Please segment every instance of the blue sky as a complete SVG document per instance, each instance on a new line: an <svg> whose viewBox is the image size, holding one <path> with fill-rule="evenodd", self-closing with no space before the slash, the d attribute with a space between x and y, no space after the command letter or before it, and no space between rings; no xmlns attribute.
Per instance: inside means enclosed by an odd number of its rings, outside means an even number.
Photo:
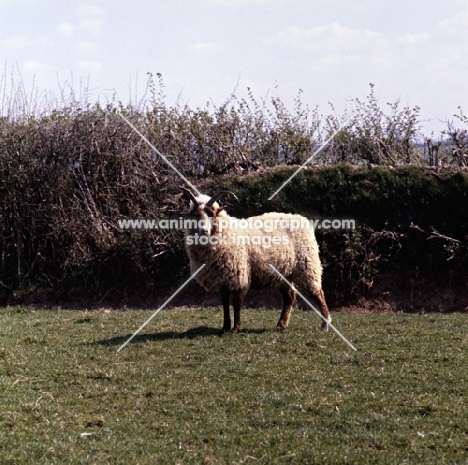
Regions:
<svg viewBox="0 0 468 465"><path fill-rule="evenodd" d="M258 99L278 94L291 110L294 98L302 88L302 101L326 114L332 112L327 102L333 102L338 113L351 108L350 99L366 97L371 81L381 104L399 99L402 105L420 106L426 134L444 129L446 119L453 119L459 105L468 112L468 0L425 1L341 0L112 0L69 1L57 0L0 0L0 62L3 66L1 96L14 76L17 82L19 73L27 92L35 86L40 94L59 96L61 86L70 81L78 93L81 83L89 89L89 99L111 100L114 94L122 102L136 101L144 95L148 72L162 74L168 103L173 104L177 99L193 107L204 106L209 101L219 105L228 99L235 88L239 97L244 97L249 86Z"/></svg>

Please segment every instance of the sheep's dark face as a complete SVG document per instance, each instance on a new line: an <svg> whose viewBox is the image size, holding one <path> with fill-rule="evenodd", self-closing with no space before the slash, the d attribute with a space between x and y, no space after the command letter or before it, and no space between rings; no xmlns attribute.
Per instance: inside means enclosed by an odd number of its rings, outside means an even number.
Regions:
<svg viewBox="0 0 468 465"><path fill-rule="evenodd" d="M220 208L217 202L209 206L206 204L209 198L205 199L206 196L199 196L196 198L197 202L195 204L192 200L190 204L190 209L187 216L189 219L194 221L189 222L189 230L192 235L196 233L200 236L205 236L209 237L215 234L215 221L218 211Z"/></svg>

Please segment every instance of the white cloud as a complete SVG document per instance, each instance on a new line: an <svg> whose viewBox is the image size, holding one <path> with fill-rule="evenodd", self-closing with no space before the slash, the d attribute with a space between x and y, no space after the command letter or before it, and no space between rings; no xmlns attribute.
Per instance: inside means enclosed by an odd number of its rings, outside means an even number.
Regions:
<svg viewBox="0 0 468 465"><path fill-rule="evenodd" d="M87 30L97 35L101 32L103 24L103 20L97 19L83 19L80 24L80 28Z"/></svg>
<svg viewBox="0 0 468 465"><path fill-rule="evenodd" d="M211 54L219 52L225 49L224 44L220 43L210 42L205 42L203 43L198 43L192 44L189 46L190 50L205 54Z"/></svg>
<svg viewBox="0 0 468 465"><path fill-rule="evenodd" d="M436 27L434 32L441 34L445 34L456 39L460 40L460 32L465 38L468 34L467 28L468 26L468 10L459 13L450 19L441 21Z"/></svg>
<svg viewBox="0 0 468 465"><path fill-rule="evenodd" d="M22 63L22 68L25 72L25 75L29 75L39 82L46 80L51 80L56 76L57 70L52 64L44 62L30 59Z"/></svg>
<svg viewBox="0 0 468 465"><path fill-rule="evenodd" d="M30 47L35 47L41 49L53 46L55 43L47 37L44 37L33 39L29 37L25 34L16 34L1 40L0 44L3 48L16 51L26 49Z"/></svg>
<svg viewBox="0 0 468 465"><path fill-rule="evenodd" d="M100 74L102 73L104 68L102 64L98 61L94 60L79 60L76 64L77 68L79 72L84 74L85 75L93 75Z"/></svg>
<svg viewBox="0 0 468 465"><path fill-rule="evenodd" d="M371 49L386 47L387 41L385 37L381 34L368 29L350 28L343 26L336 22L331 24L308 29L303 29L296 26L291 27L279 33L279 42L287 46L298 47L310 51L315 51L317 52L334 50L343 53L355 52L359 53L363 48L373 48Z"/></svg>
<svg viewBox="0 0 468 465"><path fill-rule="evenodd" d="M413 45L424 42L427 42L429 38L429 33L425 32L424 33L416 34L407 33L402 36L398 37L397 37L396 41L403 44L408 45Z"/></svg>
<svg viewBox="0 0 468 465"><path fill-rule="evenodd" d="M48 64L34 60L27 60L24 64L25 69L26 69L30 71L36 71L40 70L49 69L50 67Z"/></svg>
<svg viewBox="0 0 468 465"><path fill-rule="evenodd" d="M409 33L396 38L395 45L398 55L409 71L408 78L415 78L415 85L426 89L444 86L446 94L450 92L455 93L454 89L464 87L464 82L468 73L468 63L466 59L468 52L468 12L463 12L441 21L422 33L414 34Z"/></svg>
<svg viewBox="0 0 468 465"><path fill-rule="evenodd" d="M99 46L96 43L88 41L82 41L75 44L75 49L76 53L80 55L84 55L88 56L96 54L99 50Z"/></svg>
<svg viewBox="0 0 468 465"><path fill-rule="evenodd" d="M33 40L31 44L37 47L44 48L53 47L55 44L55 42L48 37L45 36L40 38Z"/></svg>
<svg viewBox="0 0 468 465"><path fill-rule="evenodd" d="M84 15L91 16L98 16L103 15L104 11L101 7L94 5L89 5L87 6L83 6L79 8L79 12Z"/></svg>
<svg viewBox="0 0 468 465"><path fill-rule="evenodd" d="M395 57L388 40L381 34L368 29L346 27L336 22L314 28L305 29L295 26L291 27L280 32L276 41L285 48L285 52L289 55L291 65L296 67L296 73L308 75L311 69L314 74L321 73L322 78L328 82L330 79L337 80L336 76L328 76L329 73L340 73L341 76L346 75L348 80L353 79L362 79L363 75L372 73L374 75L386 72L390 68ZM365 74L364 66L369 71Z"/></svg>
<svg viewBox="0 0 468 465"><path fill-rule="evenodd" d="M76 29L74 25L68 22L65 22L56 27L60 35L66 38L70 38L72 37L75 30Z"/></svg>
<svg viewBox="0 0 468 465"><path fill-rule="evenodd" d="M223 7L227 6L229 7L250 6L253 4L266 4L279 3L285 0L276 0L276 3L272 0L204 0L203 2L206 6L215 7L219 6Z"/></svg>
<svg viewBox="0 0 468 465"><path fill-rule="evenodd" d="M27 47L29 43L29 39L27 35L25 34L17 34L10 36L2 40L0 43L4 48L13 49L22 49Z"/></svg>

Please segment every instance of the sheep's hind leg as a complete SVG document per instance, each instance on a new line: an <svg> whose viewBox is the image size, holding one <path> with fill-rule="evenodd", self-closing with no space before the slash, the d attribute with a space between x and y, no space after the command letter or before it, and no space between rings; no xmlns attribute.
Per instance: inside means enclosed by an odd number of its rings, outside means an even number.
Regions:
<svg viewBox="0 0 468 465"><path fill-rule="evenodd" d="M284 329L288 326L290 318L292 307L296 301L296 293L294 287L284 286L279 289L283 299L283 306L281 315L279 320L276 326L276 330L279 331Z"/></svg>
<svg viewBox="0 0 468 465"><path fill-rule="evenodd" d="M322 289L319 290L314 292L314 296L317 300L319 304L321 314L323 318L322 319L321 331L328 331L329 324L332 320L326 302L324 293Z"/></svg>
<svg viewBox="0 0 468 465"><path fill-rule="evenodd" d="M230 331L231 329L230 306L230 291L226 289L222 289L224 290L221 290L221 296L223 308L224 317L223 326L220 332L220 336L221 335Z"/></svg>
<svg viewBox="0 0 468 465"><path fill-rule="evenodd" d="M240 312L243 299L244 296L241 291L234 291L233 294L234 319L234 326L231 331L232 334L236 334L240 332L241 331L241 327Z"/></svg>

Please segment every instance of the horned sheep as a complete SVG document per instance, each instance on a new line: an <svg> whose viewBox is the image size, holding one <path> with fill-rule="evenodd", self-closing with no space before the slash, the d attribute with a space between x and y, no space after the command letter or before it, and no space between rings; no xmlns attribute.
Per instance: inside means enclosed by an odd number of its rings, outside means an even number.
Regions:
<svg viewBox="0 0 468 465"><path fill-rule="evenodd" d="M313 228L297 228L290 226L306 219L302 216L282 213L269 213L249 218L241 225L241 221L227 214L224 206L219 205L218 200L225 195L235 195L228 191L222 191L211 197L204 195L196 195L182 187L184 199L191 201L187 217L195 221L188 222L185 233L186 248L190 261L191 270L193 274L205 263L205 267L195 276L196 281L207 290L220 293L224 312L224 320L221 333L230 332L234 334L241 330L240 310L243 300L249 289L278 290L283 297L283 307L276 329L281 330L288 326L292 307L296 300L296 293L294 283L318 304L322 317L322 330L327 330L331 319L322 288L322 267L319 256L319 251ZM231 326L230 308L231 298L234 311L234 325ZM292 285L287 284L271 267L271 263ZM275 224L275 228L268 227Z"/></svg>

